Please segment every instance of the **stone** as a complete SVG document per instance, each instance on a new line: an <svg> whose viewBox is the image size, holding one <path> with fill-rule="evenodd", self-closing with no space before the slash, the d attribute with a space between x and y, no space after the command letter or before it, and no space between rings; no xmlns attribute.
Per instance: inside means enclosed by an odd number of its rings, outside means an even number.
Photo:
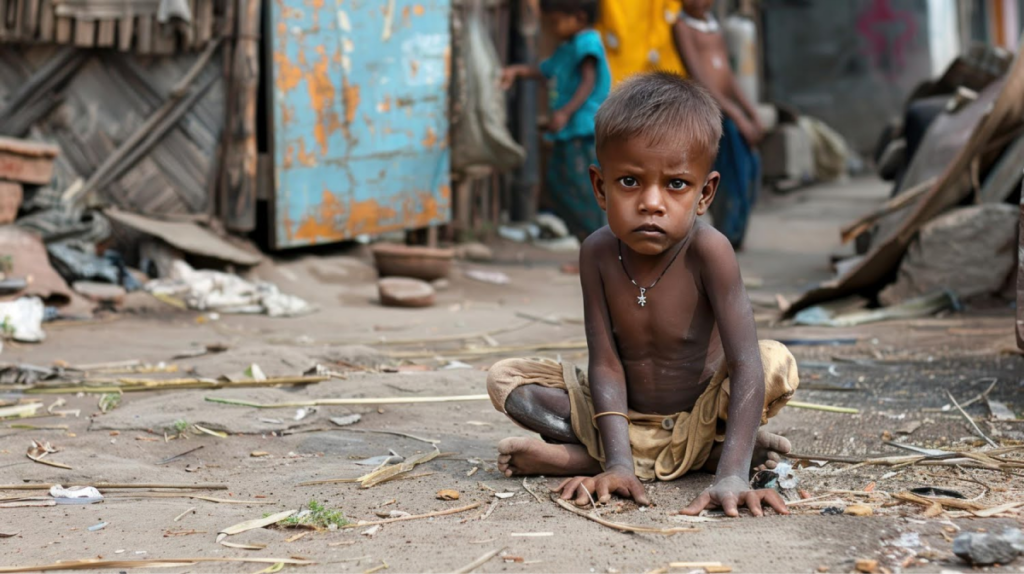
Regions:
<svg viewBox="0 0 1024 574"><path fill-rule="evenodd" d="M950 290L962 300L977 296L999 293L1014 268L1020 212L1018 208L1008 204L985 204L955 209L927 223L910 246L900 266L896 281L879 293L879 300L886 307L941 290Z"/></svg>
<svg viewBox="0 0 1024 574"><path fill-rule="evenodd" d="M96 303L120 306L124 304L127 293L125 288L115 284L89 281L77 281L72 284L73 290L87 299Z"/></svg>
<svg viewBox="0 0 1024 574"><path fill-rule="evenodd" d="M1013 561L1024 549L1024 533L1018 528L1008 528L999 533L963 533L954 540L953 551L961 559L974 565L1007 564Z"/></svg>
<svg viewBox="0 0 1024 574"><path fill-rule="evenodd" d="M381 305L395 307L408 307L412 308L432 306L435 302L436 292L430 284L422 280L400 277L391 277L378 280L378 288Z"/></svg>
<svg viewBox="0 0 1024 574"><path fill-rule="evenodd" d="M489 262L494 260L494 254L490 247L481 243L473 243L460 244L456 249L456 253L459 258L477 262Z"/></svg>

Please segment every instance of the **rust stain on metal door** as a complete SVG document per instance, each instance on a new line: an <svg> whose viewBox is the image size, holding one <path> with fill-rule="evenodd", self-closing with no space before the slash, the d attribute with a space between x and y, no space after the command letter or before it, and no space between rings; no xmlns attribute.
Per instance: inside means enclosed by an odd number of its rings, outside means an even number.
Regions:
<svg viewBox="0 0 1024 574"><path fill-rule="evenodd" d="M272 13L274 144L275 153L274 246L284 248L339 241L393 230L419 228L450 220L448 89L450 59L449 0L274 0Z"/></svg>

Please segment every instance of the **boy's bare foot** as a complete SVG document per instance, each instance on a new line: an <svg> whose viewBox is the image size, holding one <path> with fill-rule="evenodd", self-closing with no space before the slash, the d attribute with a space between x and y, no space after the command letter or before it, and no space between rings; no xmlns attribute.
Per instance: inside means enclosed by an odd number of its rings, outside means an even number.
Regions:
<svg viewBox="0 0 1024 574"><path fill-rule="evenodd" d="M755 441L755 446L752 459L752 466L755 470L768 469L774 469L781 460L782 456L788 454L791 450L792 446L789 440L782 436L760 429L757 434Z"/></svg>
<svg viewBox="0 0 1024 574"><path fill-rule="evenodd" d="M595 474L603 472L599 462L590 457L585 447L581 445L563 445L549 444L537 439L530 438L510 437L500 441L498 445L498 470L508 477L519 475L534 475L565 476Z"/></svg>

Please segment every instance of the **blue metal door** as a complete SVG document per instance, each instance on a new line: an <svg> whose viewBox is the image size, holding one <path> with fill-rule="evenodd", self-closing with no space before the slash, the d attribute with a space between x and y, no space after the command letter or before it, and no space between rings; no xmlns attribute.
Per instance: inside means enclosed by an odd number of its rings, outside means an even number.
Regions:
<svg viewBox="0 0 1024 574"><path fill-rule="evenodd" d="M420 228L450 220L448 88L450 64L450 0L272 0L272 59L275 190L274 205L274 243L277 249L332 242L394 230Z"/></svg>

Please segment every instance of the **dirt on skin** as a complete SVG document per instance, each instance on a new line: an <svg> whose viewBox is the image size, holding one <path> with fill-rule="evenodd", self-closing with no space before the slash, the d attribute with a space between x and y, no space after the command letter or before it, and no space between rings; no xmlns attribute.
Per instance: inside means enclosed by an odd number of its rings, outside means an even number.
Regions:
<svg viewBox="0 0 1024 574"><path fill-rule="evenodd" d="M379 308L365 252L348 252L281 259L256 273L320 305L320 313L297 319L205 315L176 311L143 295L133 295L127 310L107 322L47 326L48 341L38 346L7 345L1 358L6 362L83 364L130 359L173 364L207 377L239 373L255 361L270 375L300 374L319 363L345 376L305 387L126 393L116 409L101 415L95 394L40 396L47 407L60 397L67 402L57 410L81 409L81 417L28 419L19 423L67 429L21 429L6 420L0 433L0 484L133 483L220 484L224 490L163 492L112 490L100 505L3 508L0 532L17 535L0 539L0 565L21 566L82 559L123 560L200 557L307 558L317 564L300 568L309 572L365 572L386 564L389 572L454 571L492 550L504 550L475 572L643 572L677 562L722 562L738 572L852 572L857 558L873 558L892 571L966 570L949 549L957 532L1017 524L1014 518L978 519L954 510L926 519L921 506L898 504L893 495L918 486L950 487L985 507L1021 499L1024 483L1018 475L992 471L920 466L900 468L830 464L797 469L801 489L819 500L792 507L793 516L728 519L713 514L697 521L672 516L713 480L707 473L647 486L655 505L645 509L617 500L600 511L609 520L644 526L697 528L671 537L616 532L558 507L544 492L556 479L504 477L496 471L496 443L506 436L530 436L483 401L451 403L320 407L300 418L296 408L258 409L207 402L209 396L269 403L335 398L448 396L484 393L485 367L503 355L541 355L584 364L582 314L577 278L558 269L575 255L554 255L502 243L495 265L459 264L434 308L412 311ZM1012 342L1013 312L1003 308L839 330L760 325L762 338L857 338L855 346L791 346L801 366L803 387L796 400L860 409L855 415L788 408L767 427L790 438L796 452L827 457L904 454L882 442L890 436L916 446L974 448L981 442L956 411L947 410L946 389L964 403L997 382L988 397L1022 409L1018 381L1024 378L1024 359L998 351ZM838 226L885 197L878 186L857 183L842 189L817 189L760 206L742 262L746 276L763 282L751 297L792 294L829 273L823 264ZM230 543L267 544L263 550L242 550L216 544L217 532L233 524L306 505L311 499L343 512L349 521L373 521L393 511L418 514L478 505L455 515L387 524L372 534L368 526L311 533L288 543L300 531L274 526L228 537ZM301 486L305 482L357 477L373 469L356 462L392 452L407 458L434 450L433 444L402 436L355 431L396 431L435 441L442 456L413 470L419 477L366 488L347 482ZM171 572L256 572L268 564L203 563L167 569ZM47 441L60 450L46 458L72 467L70 471L33 462L24 455L32 440ZM1019 423L978 423L995 440L1010 444L1023 439ZM503 271L513 280L504 286L476 282L461 275L467 267ZM840 506L857 501L872 506L872 517L822 515L822 504ZM173 356L211 344L228 345L225 354L173 360ZM178 420L230 433L225 439L190 429L176 439ZM465 340L387 345L380 341L441 338L466 333ZM339 428L329 418L360 413L359 423ZM45 491L3 490L2 497L45 496ZM967 408L979 420L988 415L983 399ZM533 351L522 346L556 342L561 350ZM779 228L788 215L815 223ZM441 489L457 490L459 500L439 500ZM187 498L188 493L237 502L232 504ZM457 359L472 368L444 369ZM825 246L808 254L807 245Z"/></svg>

